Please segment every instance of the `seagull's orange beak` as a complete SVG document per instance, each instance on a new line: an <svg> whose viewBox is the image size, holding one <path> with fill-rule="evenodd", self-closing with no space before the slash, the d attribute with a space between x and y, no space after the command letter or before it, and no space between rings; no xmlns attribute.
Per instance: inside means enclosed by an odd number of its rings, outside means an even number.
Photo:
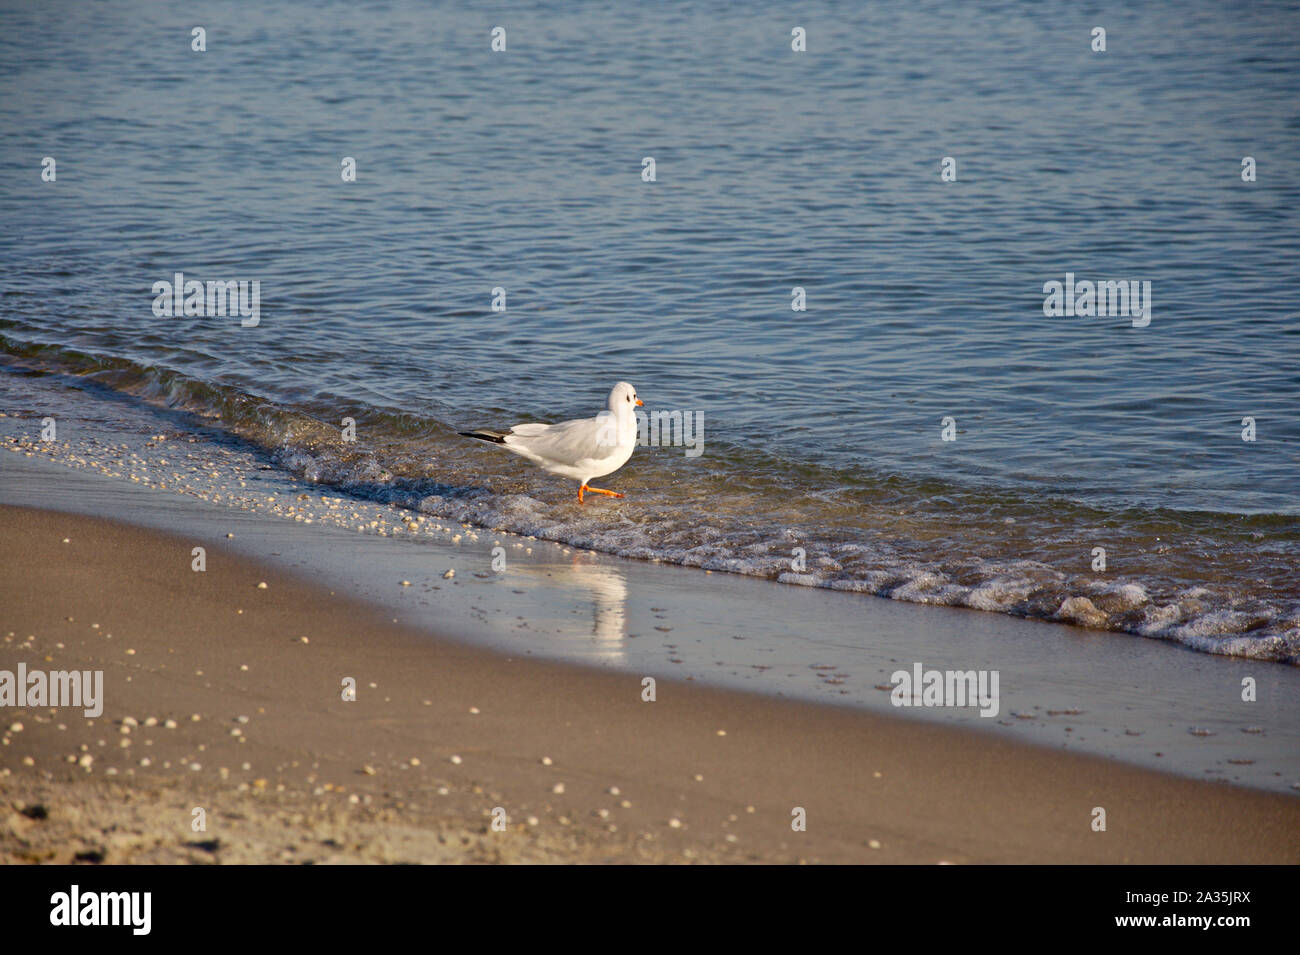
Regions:
<svg viewBox="0 0 1300 955"><path fill-rule="evenodd" d="M642 406L645 404L644 403L641 399L637 398L634 403L638 406Z"/></svg>

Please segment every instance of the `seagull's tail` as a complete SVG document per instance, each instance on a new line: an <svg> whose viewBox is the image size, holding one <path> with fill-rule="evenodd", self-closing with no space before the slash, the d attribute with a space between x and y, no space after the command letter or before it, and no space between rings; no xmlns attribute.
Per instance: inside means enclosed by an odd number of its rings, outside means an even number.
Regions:
<svg viewBox="0 0 1300 955"><path fill-rule="evenodd" d="M481 429L469 432L458 432L460 435L499 444L505 444L505 438L511 433L509 431L503 432Z"/></svg>

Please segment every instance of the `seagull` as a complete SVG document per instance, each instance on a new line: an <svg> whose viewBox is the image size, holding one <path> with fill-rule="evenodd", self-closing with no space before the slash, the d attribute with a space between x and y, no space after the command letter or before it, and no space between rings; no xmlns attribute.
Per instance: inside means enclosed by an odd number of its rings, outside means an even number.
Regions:
<svg viewBox="0 0 1300 955"><path fill-rule="evenodd" d="M638 430L634 408L644 404L631 384L620 381L610 391L607 410L592 418L576 419L556 424L526 423L504 430L476 429L458 434L501 445L550 472L579 481L578 500L581 505L586 491L623 499L624 494L587 485L591 479L613 473L628 461L636 447Z"/></svg>

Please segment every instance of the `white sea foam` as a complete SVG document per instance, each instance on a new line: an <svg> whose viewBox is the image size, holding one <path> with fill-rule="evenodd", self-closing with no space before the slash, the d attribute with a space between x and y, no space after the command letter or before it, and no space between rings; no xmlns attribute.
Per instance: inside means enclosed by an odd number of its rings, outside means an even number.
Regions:
<svg viewBox="0 0 1300 955"><path fill-rule="evenodd" d="M1131 579L1100 580L1088 575L1071 576L1039 560L963 560L953 572L900 556L896 541L812 541L786 527L767 537L749 530L742 538L707 521L648 520L631 510L594 507L570 510L514 489L495 494L483 488L440 488L432 481L396 477L365 450L346 460L286 444L272 455L276 474L310 492L308 503L260 500L243 486L252 473L266 469L255 451L216 445L181 434L169 441L145 442L84 434L75 442L46 443L32 439L33 429L0 418L0 430L13 438L6 446L19 453L41 454L73 467L87 467L230 506L262 511L279 518L339 524L361 532L409 538L463 525L486 527L616 555L772 579L784 584L882 596L897 600L1015 614L1175 641L1208 652L1300 662L1300 610L1258 602L1242 608L1220 590L1195 583L1154 597L1151 582ZM434 519L412 526L401 521L414 513ZM804 569L795 568L796 549L803 549Z"/></svg>

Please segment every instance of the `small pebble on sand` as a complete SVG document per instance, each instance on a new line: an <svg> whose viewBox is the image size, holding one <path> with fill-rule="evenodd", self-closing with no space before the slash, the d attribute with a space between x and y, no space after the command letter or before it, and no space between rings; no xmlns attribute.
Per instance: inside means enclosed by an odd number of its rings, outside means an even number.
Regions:
<svg viewBox="0 0 1300 955"><path fill-rule="evenodd" d="M264 590L268 588L267 583L263 581L258 583L257 588Z"/></svg>
<svg viewBox="0 0 1300 955"><path fill-rule="evenodd" d="M552 793L558 795L565 793L565 787L563 783L556 783L552 788Z"/></svg>

